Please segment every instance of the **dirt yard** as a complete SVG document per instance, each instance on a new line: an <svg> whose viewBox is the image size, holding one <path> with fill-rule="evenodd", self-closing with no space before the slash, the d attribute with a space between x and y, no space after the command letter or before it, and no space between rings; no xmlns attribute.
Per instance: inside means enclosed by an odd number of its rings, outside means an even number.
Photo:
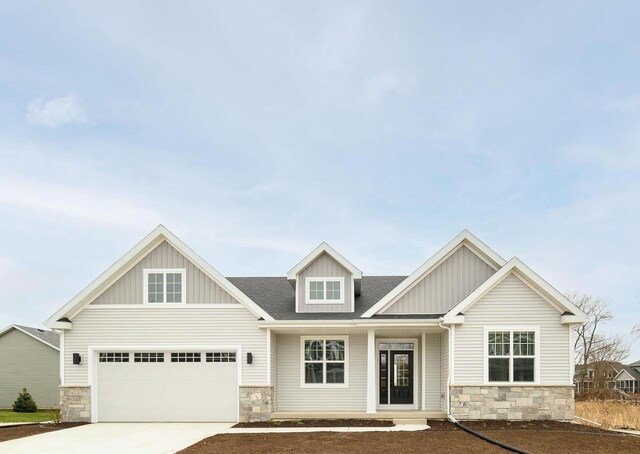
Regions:
<svg viewBox="0 0 640 454"><path fill-rule="evenodd" d="M640 405L633 405L627 402L613 401L584 401L575 403L576 409L576 416L600 423L603 428L614 428L623 429L640 430Z"/></svg>
<svg viewBox="0 0 640 454"><path fill-rule="evenodd" d="M60 424L47 424L25 425L10 427L0 427L0 442L49 432L78 426L84 423L62 423Z"/></svg>
<svg viewBox="0 0 640 454"><path fill-rule="evenodd" d="M458 429L449 422L428 421L433 429L416 432L393 432L335 433L327 432L220 435L208 438L182 451L183 454L197 454L225 452L225 454L246 453L343 453L356 454L394 452L411 453L438 452L473 453L500 453L506 451ZM533 453L583 453L640 452L640 437L629 436L573 424L553 422L521 423L495 422L474 422L467 425L490 437Z"/></svg>

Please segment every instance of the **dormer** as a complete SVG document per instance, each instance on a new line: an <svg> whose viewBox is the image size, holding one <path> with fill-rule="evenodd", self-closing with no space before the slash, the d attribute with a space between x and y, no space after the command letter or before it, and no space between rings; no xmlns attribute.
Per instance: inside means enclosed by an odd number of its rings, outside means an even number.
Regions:
<svg viewBox="0 0 640 454"><path fill-rule="evenodd" d="M295 290L295 296L296 312L303 313L354 312L355 297L360 293L362 278L362 272L325 242L323 242L286 274L287 278Z"/></svg>

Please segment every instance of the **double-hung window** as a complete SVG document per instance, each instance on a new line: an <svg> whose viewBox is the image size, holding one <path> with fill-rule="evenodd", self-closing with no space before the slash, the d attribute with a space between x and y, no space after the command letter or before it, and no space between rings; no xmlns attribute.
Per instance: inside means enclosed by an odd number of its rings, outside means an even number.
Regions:
<svg viewBox="0 0 640 454"><path fill-rule="evenodd" d="M303 336L301 339L301 387L348 387L348 337L344 336L318 337L316 336Z"/></svg>
<svg viewBox="0 0 640 454"><path fill-rule="evenodd" d="M337 277L333 278L306 278L306 288L307 302L310 304L339 304L344 302L344 278Z"/></svg>
<svg viewBox="0 0 640 454"><path fill-rule="evenodd" d="M144 269L144 302L152 304L161 303L184 303L186 299L185 289L186 285L186 269Z"/></svg>
<svg viewBox="0 0 640 454"><path fill-rule="evenodd" d="M539 353L539 331L535 329L492 329L486 331L485 337L486 347L486 382L511 383L517 382L528 383L536 382L537 370L537 360Z"/></svg>

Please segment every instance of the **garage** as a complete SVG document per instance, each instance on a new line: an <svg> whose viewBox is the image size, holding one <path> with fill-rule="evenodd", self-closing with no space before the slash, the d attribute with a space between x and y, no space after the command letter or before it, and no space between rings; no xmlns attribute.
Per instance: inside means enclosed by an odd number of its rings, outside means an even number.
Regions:
<svg viewBox="0 0 640 454"><path fill-rule="evenodd" d="M96 420L100 422L236 422L238 415L238 380L236 352L212 350L208 351L117 351L96 351L96 390L94 394L97 408Z"/></svg>

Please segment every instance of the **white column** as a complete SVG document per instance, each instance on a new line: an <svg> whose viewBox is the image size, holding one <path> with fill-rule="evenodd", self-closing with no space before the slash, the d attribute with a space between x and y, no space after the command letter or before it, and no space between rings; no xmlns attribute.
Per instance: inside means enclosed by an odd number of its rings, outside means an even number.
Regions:
<svg viewBox="0 0 640 454"><path fill-rule="evenodd" d="M376 381L376 357L375 334L375 329L368 329L367 366L367 413L376 413L376 388L377 390Z"/></svg>
<svg viewBox="0 0 640 454"><path fill-rule="evenodd" d="M422 333L421 352L421 373L422 377L421 384L422 387L421 392L421 409L424 411L426 408L426 386L427 382L426 375L427 366L426 361L427 356L426 353L427 344L426 339L426 333L424 332Z"/></svg>

